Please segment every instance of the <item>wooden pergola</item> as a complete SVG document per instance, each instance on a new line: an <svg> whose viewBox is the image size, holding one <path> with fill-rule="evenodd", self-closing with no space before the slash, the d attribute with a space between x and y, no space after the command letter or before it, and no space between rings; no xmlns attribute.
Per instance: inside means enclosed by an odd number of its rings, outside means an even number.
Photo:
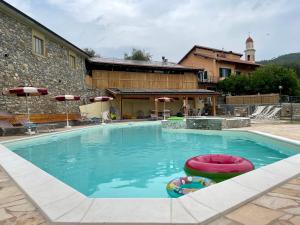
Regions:
<svg viewBox="0 0 300 225"><path fill-rule="evenodd" d="M216 116L217 97L219 96L219 93L214 91L203 89L189 89L185 90L167 89L126 89L112 88L107 90L107 92L120 102L120 109L121 115L123 115L122 110L123 99L152 99L155 104L155 108L156 114L158 113L157 108L158 110L158 102L154 100L161 97L177 98L182 99L184 105L186 105L189 98L194 98L194 99L198 98L203 99L210 97L212 106L212 116Z"/></svg>

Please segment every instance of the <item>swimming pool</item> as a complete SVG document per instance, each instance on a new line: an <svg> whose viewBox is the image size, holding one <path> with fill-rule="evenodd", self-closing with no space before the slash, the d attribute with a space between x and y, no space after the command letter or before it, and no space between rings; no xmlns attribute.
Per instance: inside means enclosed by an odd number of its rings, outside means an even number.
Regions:
<svg viewBox="0 0 300 225"><path fill-rule="evenodd" d="M281 160L297 153L293 146L268 138L246 132L228 131L168 130L164 130L158 123L147 123L142 125L130 125L126 124L99 126L87 129L57 134L4 144L11 150L85 195L94 198L151 198L155 197L160 198L168 197L165 187L170 180L184 175L183 168L186 159L196 155L212 153L220 153L237 155L247 158L253 162L256 168Z"/></svg>

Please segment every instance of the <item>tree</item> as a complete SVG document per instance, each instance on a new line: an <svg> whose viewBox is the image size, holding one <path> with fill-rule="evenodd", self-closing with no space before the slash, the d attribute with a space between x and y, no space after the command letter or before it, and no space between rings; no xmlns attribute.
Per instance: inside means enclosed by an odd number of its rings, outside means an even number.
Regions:
<svg viewBox="0 0 300 225"><path fill-rule="evenodd" d="M279 93L279 86L283 86L282 94L291 95L298 95L300 90L299 85L299 81L296 74L295 70L287 68L282 66L276 65L270 65L266 66L262 66L250 74L250 81L253 92L256 93L258 92L263 94L268 93Z"/></svg>
<svg viewBox="0 0 300 225"><path fill-rule="evenodd" d="M142 50L133 48L130 56L128 53L125 53L124 55L124 59L129 60L135 60L146 61L150 61L152 57L150 53L146 52L144 51L146 50Z"/></svg>
<svg viewBox="0 0 300 225"><path fill-rule="evenodd" d="M95 50L94 50L91 48L84 48L83 51L84 51L89 55L92 57L98 56L100 55L96 54Z"/></svg>
<svg viewBox="0 0 300 225"><path fill-rule="evenodd" d="M279 93L279 86L283 86L282 94L289 95L300 95L300 88L299 81L297 78L295 70L281 66L277 65L266 65L268 66L263 66L257 69L248 75L234 75L218 83L218 89L226 93L230 92L230 93L234 95L251 94L255 94L259 93L263 94L272 93Z"/></svg>

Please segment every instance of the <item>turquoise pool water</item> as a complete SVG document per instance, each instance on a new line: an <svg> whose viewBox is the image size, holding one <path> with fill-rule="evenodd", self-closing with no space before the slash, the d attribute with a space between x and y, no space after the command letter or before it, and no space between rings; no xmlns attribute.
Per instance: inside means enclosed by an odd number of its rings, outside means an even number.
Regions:
<svg viewBox="0 0 300 225"><path fill-rule="evenodd" d="M263 166L296 154L296 150L288 145L275 142L273 140L244 132L214 131L162 130L160 125L151 123L144 125L107 125L103 127L99 126L88 129L58 134L22 141L4 144L11 150L82 193L90 197L107 197L122 198L135 197L139 198L156 197L168 197L165 187L170 180L180 176L184 176L183 167L186 159L198 155L212 153L221 153L237 155L247 158L253 162L256 168Z"/></svg>

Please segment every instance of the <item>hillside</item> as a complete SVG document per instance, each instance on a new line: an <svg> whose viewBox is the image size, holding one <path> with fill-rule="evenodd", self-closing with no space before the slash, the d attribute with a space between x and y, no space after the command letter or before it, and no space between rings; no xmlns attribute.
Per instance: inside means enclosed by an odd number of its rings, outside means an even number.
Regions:
<svg viewBox="0 0 300 225"><path fill-rule="evenodd" d="M294 69L296 72L299 79L300 77L300 52L298 53L292 53L280 56L276 58L269 60L263 60L257 63L259 63L264 65L273 64L281 65L283 66Z"/></svg>
<svg viewBox="0 0 300 225"><path fill-rule="evenodd" d="M278 64L282 65L287 64L299 64L300 66L300 52L298 53L292 53L280 56L276 58L269 60L263 60L257 63L266 64Z"/></svg>

